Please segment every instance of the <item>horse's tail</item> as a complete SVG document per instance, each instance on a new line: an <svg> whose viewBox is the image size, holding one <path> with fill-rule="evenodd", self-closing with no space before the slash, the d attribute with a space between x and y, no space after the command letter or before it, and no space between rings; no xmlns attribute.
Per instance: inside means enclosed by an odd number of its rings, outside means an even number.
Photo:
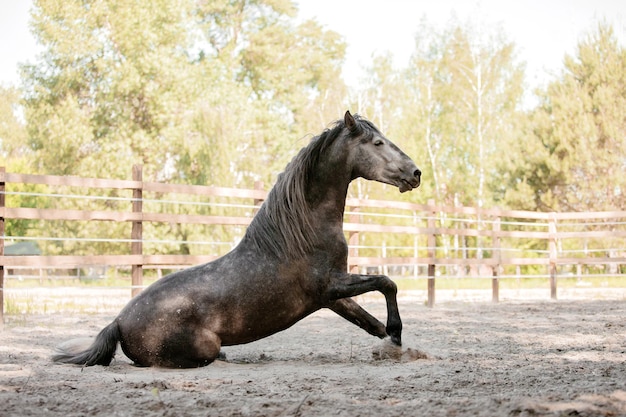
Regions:
<svg viewBox="0 0 626 417"><path fill-rule="evenodd" d="M99 333L91 345L84 349L82 343L71 340L58 347L52 357L53 361L57 362L87 366L99 365L108 366L113 358L117 348L117 343L120 339L120 331L116 320L103 329Z"/></svg>

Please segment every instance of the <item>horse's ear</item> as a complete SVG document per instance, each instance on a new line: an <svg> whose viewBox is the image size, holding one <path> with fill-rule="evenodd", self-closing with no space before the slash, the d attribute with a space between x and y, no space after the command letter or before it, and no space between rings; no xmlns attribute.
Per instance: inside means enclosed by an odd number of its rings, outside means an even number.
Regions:
<svg viewBox="0 0 626 417"><path fill-rule="evenodd" d="M354 118L348 110L345 114L344 117L344 123L347 128L352 132L355 130L356 126L356 122Z"/></svg>

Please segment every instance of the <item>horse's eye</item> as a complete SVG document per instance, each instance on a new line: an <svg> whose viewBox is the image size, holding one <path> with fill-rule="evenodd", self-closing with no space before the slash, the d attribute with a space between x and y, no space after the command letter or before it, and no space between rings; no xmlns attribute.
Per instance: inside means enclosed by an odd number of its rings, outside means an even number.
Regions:
<svg viewBox="0 0 626 417"><path fill-rule="evenodd" d="M374 145L377 146L381 146L385 143L380 139L378 139L374 141Z"/></svg>

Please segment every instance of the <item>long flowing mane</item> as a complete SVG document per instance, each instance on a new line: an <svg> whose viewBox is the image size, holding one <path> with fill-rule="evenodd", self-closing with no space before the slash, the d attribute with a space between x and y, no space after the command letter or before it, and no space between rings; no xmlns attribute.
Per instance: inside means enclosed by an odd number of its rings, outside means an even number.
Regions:
<svg viewBox="0 0 626 417"><path fill-rule="evenodd" d="M310 208L305 193L311 173L316 169L318 162L328 148L340 135L345 126L344 121L340 120L316 137L312 139L310 143L297 154L278 177L276 183L270 192L266 200L248 228L244 239L248 239L261 250L280 259L288 257L296 259L305 255L313 246L317 232L310 220Z"/></svg>

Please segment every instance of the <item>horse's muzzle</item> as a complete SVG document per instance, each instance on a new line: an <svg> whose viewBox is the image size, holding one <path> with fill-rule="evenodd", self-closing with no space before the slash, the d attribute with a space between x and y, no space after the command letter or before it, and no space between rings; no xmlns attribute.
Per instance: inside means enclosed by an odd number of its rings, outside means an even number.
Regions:
<svg viewBox="0 0 626 417"><path fill-rule="evenodd" d="M402 178L401 183L398 190L402 193L412 190L420 186L421 180L421 171L416 168L413 172L413 177Z"/></svg>

